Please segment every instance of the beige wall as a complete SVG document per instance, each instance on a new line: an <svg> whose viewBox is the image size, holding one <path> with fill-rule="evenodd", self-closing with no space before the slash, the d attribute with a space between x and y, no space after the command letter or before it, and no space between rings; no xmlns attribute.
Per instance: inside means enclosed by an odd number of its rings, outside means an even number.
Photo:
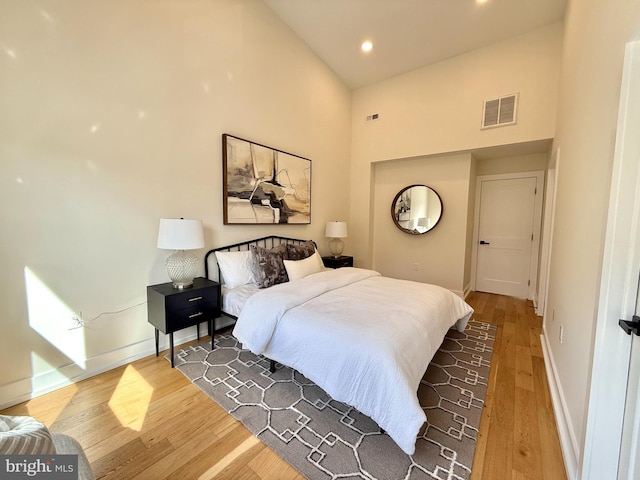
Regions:
<svg viewBox="0 0 640 480"><path fill-rule="evenodd" d="M370 216L362 213L370 211L373 194L370 181L373 162L463 151L495 145L505 145L553 138L555 130L556 103L561 60L562 38L562 24L557 24L414 71L371 86L355 90L353 94L351 192L350 244L360 265L371 266L373 242ZM520 100L517 125L485 130L480 129L483 100L516 92L520 92ZM365 122L365 116L378 112L380 117L377 121Z"/></svg>
<svg viewBox="0 0 640 480"><path fill-rule="evenodd" d="M548 153L477 159L470 153L457 153L373 163L372 250L372 267L387 276L438 284L450 289L461 295L468 293L471 283L476 176L546 170L549 159ZM395 195L403 188L413 184L425 184L435 189L442 198L445 214L437 228L425 235L417 236L403 233L395 227L391 218L390 206Z"/></svg>
<svg viewBox="0 0 640 480"><path fill-rule="evenodd" d="M464 289L464 271L467 239L466 230L469 206L470 173L472 160L470 154L455 154L407 159L374 164L373 233L373 268L387 276L437 284L450 289L461 295ZM434 229L422 235L412 235L400 231L393 222L391 215L391 205L396 194L405 187L414 184L424 184L434 189L439 195L443 204L443 215Z"/></svg>
<svg viewBox="0 0 640 480"><path fill-rule="evenodd" d="M146 318L146 285L168 281L163 263L168 252L156 249L157 224L160 217L202 218L206 231L207 248L274 233L306 238L323 239L325 222L349 210L350 91L262 2L253 0L155 2L133 0L124 2L4 2L0 21L0 160L2 167L0 198L2 265L0 272L2 315L0 322L0 405L152 352L153 331ZM276 227L222 227L221 133L230 133L312 159L312 226ZM110 311L89 323L87 328L69 332L67 328L72 311L88 320ZM193 336L195 329L181 331L178 337ZM42 329L34 325L36 315Z"/></svg>
<svg viewBox="0 0 640 480"><path fill-rule="evenodd" d="M560 151L557 184L557 196L547 311L545 321L546 337L566 416L574 461L579 463L584 447L590 382L595 339L594 334L598 301L618 111L624 50L626 42L633 40L640 31L640 3L636 0L613 0L604 4L597 0L571 1L567 13L562 82L560 93L557 136L554 146ZM559 328L564 327L563 343L559 343ZM596 440L606 444L607 438ZM621 404L609 408L624 408Z"/></svg>
<svg viewBox="0 0 640 480"><path fill-rule="evenodd" d="M512 173L539 171L546 171L549 161L549 155L546 153L534 154L494 158L484 158L477 161L477 176Z"/></svg>

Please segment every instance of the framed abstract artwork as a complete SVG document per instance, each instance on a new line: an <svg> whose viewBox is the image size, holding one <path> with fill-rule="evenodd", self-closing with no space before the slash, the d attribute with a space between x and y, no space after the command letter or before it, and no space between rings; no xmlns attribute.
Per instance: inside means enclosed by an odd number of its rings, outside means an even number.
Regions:
<svg viewBox="0 0 640 480"><path fill-rule="evenodd" d="M225 225L244 224L311 224L311 160L227 134L222 134L223 163L223 219Z"/></svg>

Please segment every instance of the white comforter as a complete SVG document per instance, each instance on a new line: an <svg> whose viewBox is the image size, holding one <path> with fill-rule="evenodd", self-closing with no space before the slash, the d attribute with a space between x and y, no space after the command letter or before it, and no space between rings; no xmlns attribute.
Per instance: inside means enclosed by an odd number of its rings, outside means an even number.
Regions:
<svg viewBox="0 0 640 480"><path fill-rule="evenodd" d="M451 291L434 285L383 277L375 271L353 268L343 268L320 272L301 279L262 290L251 297L244 306L233 331L234 336L248 349L297 370L322 388L334 399L351 405L377 422L407 454L413 454L417 435L426 418L417 398L419 382L449 328L455 325L459 331L463 331L473 309Z"/></svg>

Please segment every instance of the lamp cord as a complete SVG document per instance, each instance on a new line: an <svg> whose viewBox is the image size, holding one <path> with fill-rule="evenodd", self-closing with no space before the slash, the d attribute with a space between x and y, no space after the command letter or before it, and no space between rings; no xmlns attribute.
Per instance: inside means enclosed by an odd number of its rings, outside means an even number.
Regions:
<svg viewBox="0 0 640 480"><path fill-rule="evenodd" d="M86 320L82 319L82 313L80 310L80 317L74 317L74 319L78 323L78 327L89 328L87 329L93 328L87 325L105 315L115 315L132 309L147 303L147 301L143 301L134 305L115 311L111 311L103 312L90 319Z"/></svg>

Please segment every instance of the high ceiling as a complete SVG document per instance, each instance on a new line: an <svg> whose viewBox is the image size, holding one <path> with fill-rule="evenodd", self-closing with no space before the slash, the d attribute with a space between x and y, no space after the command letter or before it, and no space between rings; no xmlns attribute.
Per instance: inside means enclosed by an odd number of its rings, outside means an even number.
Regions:
<svg viewBox="0 0 640 480"><path fill-rule="evenodd" d="M356 88L377 82L529 31L562 20L567 0L264 0L349 87ZM365 39L373 42L373 50L364 54L359 47Z"/></svg>

